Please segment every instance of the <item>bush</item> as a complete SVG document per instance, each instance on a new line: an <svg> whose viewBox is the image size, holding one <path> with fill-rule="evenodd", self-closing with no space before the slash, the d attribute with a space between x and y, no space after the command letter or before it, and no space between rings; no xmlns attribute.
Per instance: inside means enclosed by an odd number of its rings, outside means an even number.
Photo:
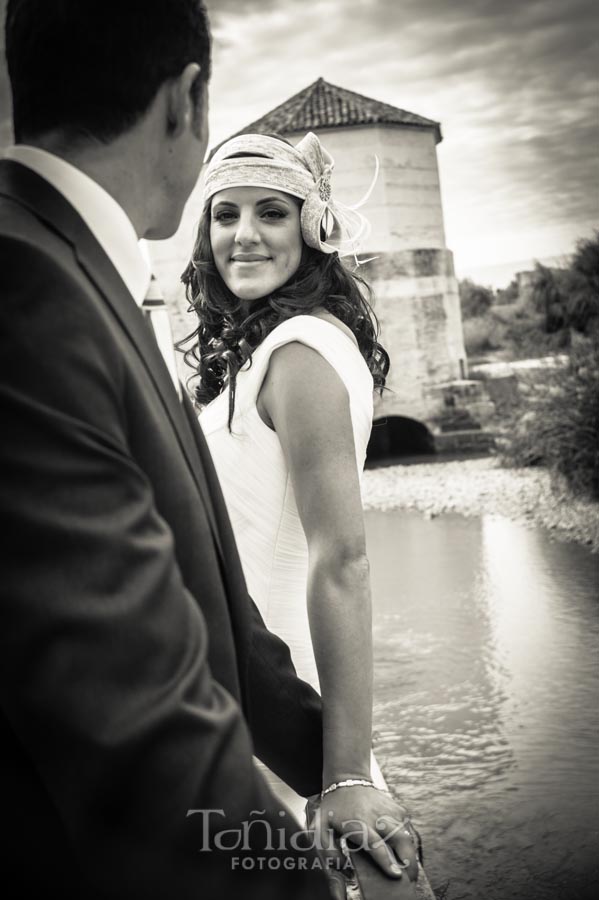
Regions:
<svg viewBox="0 0 599 900"><path fill-rule="evenodd" d="M492 289L484 286L478 285L469 279L464 279L458 284L462 315L464 319L482 316L489 310L494 300L494 294Z"/></svg>
<svg viewBox="0 0 599 900"><path fill-rule="evenodd" d="M495 305L498 306L509 304L514 304L519 299L519 288L517 279L512 279L507 288L497 290L495 298Z"/></svg>
<svg viewBox="0 0 599 900"><path fill-rule="evenodd" d="M599 340L593 339L584 341L571 348L567 366L544 370L542 380L529 380L524 400L515 415L512 424L502 441L500 451L504 464L524 466L544 465L555 475L563 476L574 493L599 501Z"/></svg>
<svg viewBox="0 0 599 900"><path fill-rule="evenodd" d="M561 329L550 334L545 331L544 324L545 320L543 315L529 312L516 314L512 320L505 323L505 346L509 348L512 358L516 359L535 358L567 351L571 343L570 329Z"/></svg>
<svg viewBox="0 0 599 900"><path fill-rule="evenodd" d="M464 343L467 354L475 355L499 349L503 344L503 330L502 323L491 314L468 319L463 322L463 329Z"/></svg>

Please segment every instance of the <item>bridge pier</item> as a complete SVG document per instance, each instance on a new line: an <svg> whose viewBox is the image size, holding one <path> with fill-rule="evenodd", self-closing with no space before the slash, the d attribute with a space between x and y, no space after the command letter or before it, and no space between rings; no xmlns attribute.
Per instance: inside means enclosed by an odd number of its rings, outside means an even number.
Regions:
<svg viewBox="0 0 599 900"><path fill-rule="evenodd" d="M484 428L493 418L495 408L483 383L468 379L468 366L463 340L460 304L451 251L439 248L414 248L376 254L376 258L364 265L364 277L372 285L375 295L375 311L381 327L380 339L390 356L391 366L386 389L375 405L375 420L398 420L386 433L387 444L397 443L400 429L407 438L406 426L397 423L411 420L422 425L429 434L427 445L432 444L434 452L486 449L493 444L493 438ZM408 452L428 452L416 446ZM412 444L416 433L412 427Z"/></svg>

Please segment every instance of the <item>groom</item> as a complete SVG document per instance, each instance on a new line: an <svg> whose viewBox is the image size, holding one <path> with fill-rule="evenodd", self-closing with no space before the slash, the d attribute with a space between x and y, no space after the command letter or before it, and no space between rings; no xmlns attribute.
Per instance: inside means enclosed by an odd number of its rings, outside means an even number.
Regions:
<svg viewBox="0 0 599 900"><path fill-rule="evenodd" d="M266 630L249 599L217 480L191 405L173 378L142 307L151 276L138 249L138 238L166 239L177 229L185 202L197 179L206 148L210 38L202 0L9 0L5 33L16 142L0 165L0 500L4 533L0 545L0 795L5 826L0 859L1 882L14 884L12 897L55 895L64 900L157 900L327 898L328 890L312 854L290 846L291 827L251 762L253 751L304 796L321 790L322 738L319 698L293 672L286 646Z"/></svg>

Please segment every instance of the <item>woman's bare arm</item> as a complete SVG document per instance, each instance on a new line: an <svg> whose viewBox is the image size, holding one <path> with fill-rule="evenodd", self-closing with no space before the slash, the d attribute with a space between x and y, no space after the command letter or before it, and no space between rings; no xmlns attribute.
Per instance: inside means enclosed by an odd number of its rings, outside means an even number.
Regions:
<svg viewBox="0 0 599 900"><path fill-rule="evenodd" d="M324 756L323 780L328 784L351 776L370 778L372 715L372 667L370 590L362 508L348 393L339 376L320 354L301 343L290 343L274 352L260 396L259 408L266 413L279 438L290 473L301 521L309 547L308 610L311 633L323 699Z"/></svg>
<svg viewBox="0 0 599 900"><path fill-rule="evenodd" d="M276 430L288 465L299 512L309 548L308 613L323 702L324 785L354 777L370 778L372 715L372 648L369 574L359 482L348 393L339 376L319 353L295 341L275 350L259 398L258 409L265 422ZM415 871L417 853L402 824L406 813L391 797L370 787L344 787L325 795L320 806L320 829L334 828L338 833L356 835L356 823L360 823L365 847L388 876L401 877L398 859L403 859Z"/></svg>

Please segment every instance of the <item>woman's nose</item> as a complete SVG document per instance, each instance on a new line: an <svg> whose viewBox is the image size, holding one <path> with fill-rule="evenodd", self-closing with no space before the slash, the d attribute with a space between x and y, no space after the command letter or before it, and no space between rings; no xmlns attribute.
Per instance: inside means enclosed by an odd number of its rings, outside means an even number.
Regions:
<svg viewBox="0 0 599 900"><path fill-rule="evenodd" d="M236 242L243 245L252 244L257 244L260 240L260 236L258 231L256 219L252 212L248 211L247 212L241 211L239 217L235 237Z"/></svg>

